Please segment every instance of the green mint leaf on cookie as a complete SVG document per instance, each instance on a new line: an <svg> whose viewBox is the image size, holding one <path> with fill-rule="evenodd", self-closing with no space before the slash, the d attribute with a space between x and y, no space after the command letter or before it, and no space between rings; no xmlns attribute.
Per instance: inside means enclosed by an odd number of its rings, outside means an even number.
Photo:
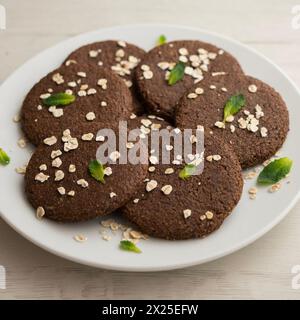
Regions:
<svg viewBox="0 0 300 320"><path fill-rule="evenodd" d="M196 170L196 166L193 164L188 164L181 170L180 170L179 174L179 178L183 180L185 180L189 178L190 176L194 174Z"/></svg>
<svg viewBox="0 0 300 320"><path fill-rule="evenodd" d="M156 42L157 46L164 44L167 42L167 39L165 35L160 35L157 40Z"/></svg>
<svg viewBox="0 0 300 320"><path fill-rule="evenodd" d="M182 62L178 62L171 71L169 76L168 83L169 85L173 85L177 83L179 81L184 77L185 64Z"/></svg>
<svg viewBox="0 0 300 320"><path fill-rule="evenodd" d="M240 111L240 110L245 104L245 98L242 94L238 94L230 97L227 101L224 108L224 115L223 122L225 122L228 117L231 116L235 115L236 113Z"/></svg>
<svg viewBox="0 0 300 320"><path fill-rule="evenodd" d="M71 94L63 93L55 93L57 94L53 94L47 98L43 100L44 105L49 106L63 106L68 105L75 101L75 96Z"/></svg>
<svg viewBox="0 0 300 320"><path fill-rule="evenodd" d="M277 183L279 181L285 177L290 172L292 165L293 161L286 157L278 159L277 159L269 163L260 173L258 177L257 182L258 184L269 185Z"/></svg>
<svg viewBox="0 0 300 320"><path fill-rule="evenodd" d="M132 242L128 240L124 240L120 241L120 249L127 251L129 251L137 253L141 253L142 251Z"/></svg>
<svg viewBox="0 0 300 320"><path fill-rule="evenodd" d="M91 176L96 180L104 184L105 183L104 176L104 166L97 160L91 160L89 164L89 171Z"/></svg>
<svg viewBox="0 0 300 320"><path fill-rule="evenodd" d="M6 152L2 149L0 147L0 164L6 166L4 165L8 165L10 161L10 159Z"/></svg>

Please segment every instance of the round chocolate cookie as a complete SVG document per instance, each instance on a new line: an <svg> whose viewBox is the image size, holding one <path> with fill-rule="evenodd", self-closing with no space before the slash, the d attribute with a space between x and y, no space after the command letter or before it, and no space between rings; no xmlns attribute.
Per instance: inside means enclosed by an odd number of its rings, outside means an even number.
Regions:
<svg viewBox="0 0 300 320"><path fill-rule="evenodd" d="M235 151L243 168L250 167L259 164L273 156L282 145L286 138L289 128L289 116L285 103L279 94L273 88L261 81L249 76L241 76L229 77L220 81L212 81L204 86L200 84L194 86L184 95L178 105L176 115L176 123L179 128L194 128L201 124L215 136L219 137L231 144ZM223 123L225 106L235 95L244 98L244 103L239 112L229 117Z"/></svg>
<svg viewBox="0 0 300 320"><path fill-rule="evenodd" d="M98 134L98 126L85 125L72 130L66 129L60 135L46 138L43 143L38 146L27 167L25 178L25 190L27 198L37 211L38 216L45 215L46 218L64 222L82 221L100 216L107 215L122 206L141 188L147 172L148 165L139 163L134 165L130 163L124 164L119 163L118 143L113 151L107 151L107 157L115 162L105 164L102 168L99 162L94 163L98 156L99 148L107 142L107 138Z"/></svg>
<svg viewBox="0 0 300 320"><path fill-rule="evenodd" d="M132 93L133 101L133 112L138 115L144 113L144 108L133 80L134 70L146 52L144 50L130 43L123 41L108 40L108 41L97 42L85 45L74 51L68 56L64 63L67 64L75 61L79 64L89 64L94 68L104 67L110 69L122 78L130 89Z"/></svg>
<svg viewBox="0 0 300 320"><path fill-rule="evenodd" d="M199 82L201 83L210 82L212 78L223 77L228 74L235 75L243 72L237 60L231 55L223 50L218 48L213 45L199 41L187 41L174 41L154 48L145 55L140 64L136 69L136 79L140 93L144 98L150 111L167 118L172 119L174 115L174 108L181 97L194 83ZM183 78L173 85L167 84L170 77L170 72L179 61L185 64L184 74Z"/></svg>
<svg viewBox="0 0 300 320"><path fill-rule="evenodd" d="M203 172L198 175L181 175L185 165L174 161L170 164L160 164L153 165L154 169L149 172L148 177L145 181L145 187L143 192L138 192L133 199L122 208L123 214L132 222L138 225L143 232L155 237L167 239L186 239L203 237L218 229L224 220L238 203L242 192L243 182L240 165L231 147L220 140L210 136L205 137L204 166Z"/></svg>
<svg viewBox="0 0 300 320"><path fill-rule="evenodd" d="M65 127L72 129L85 123L105 122L110 123L129 118L133 111L132 100L130 92L122 80L110 71L103 69L96 69L87 64L76 64L72 63L67 66L63 66L55 70L39 81L30 91L24 100L21 112L21 121L22 127L26 135L31 142L37 145L46 137L59 133ZM73 95L76 100L66 106L46 106L44 100L45 98L58 93L67 93Z"/></svg>

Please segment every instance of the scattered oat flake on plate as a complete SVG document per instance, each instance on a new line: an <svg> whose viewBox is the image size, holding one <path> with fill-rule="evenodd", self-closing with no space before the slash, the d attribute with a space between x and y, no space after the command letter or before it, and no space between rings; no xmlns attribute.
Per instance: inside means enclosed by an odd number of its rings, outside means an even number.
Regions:
<svg viewBox="0 0 300 320"><path fill-rule="evenodd" d="M27 144L27 142L25 138L20 138L18 141L18 146L21 148L25 148Z"/></svg>
<svg viewBox="0 0 300 320"><path fill-rule="evenodd" d="M111 236L104 234L102 235L102 239L106 241L110 241L111 240Z"/></svg>
<svg viewBox="0 0 300 320"><path fill-rule="evenodd" d="M40 208L39 206L36 210L36 215L37 219L42 219L45 214L45 212L44 208L40 206Z"/></svg>
<svg viewBox="0 0 300 320"><path fill-rule="evenodd" d="M110 228L111 224L116 222L112 219L106 219L108 220L103 220L101 221L101 225L106 228Z"/></svg>
<svg viewBox="0 0 300 320"><path fill-rule="evenodd" d="M83 236L85 235L79 234L77 236L76 234L73 238L74 240L81 243L87 241L87 237Z"/></svg>
<svg viewBox="0 0 300 320"><path fill-rule="evenodd" d="M251 172L244 173L244 179L253 179L255 176L256 178L257 172L253 171L249 171Z"/></svg>
<svg viewBox="0 0 300 320"><path fill-rule="evenodd" d="M258 192L257 188L253 187L248 190L248 191L250 199L255 199L257 194L257 190Z"/></svg>
<svg viewBox="0 0 300 320"><path fill-rule="evenodd" d="M277 184L274 184L270 187L268 191L271 193L273 193L277 191L281 188L281 184L279 183L275 183Z"/></svg>
<svg viewBox="0 0 300 320"><path fill-rule="evenodd" d="M26 165L19 167L14 170L19 174L25 174L26 172L27 165Z"/></svg>
<svg viewBox="0 0 300 320"><path fill-rule="evenodd" d="M17 114L13 117L13 121L16 123L20 122L20 114Z"/></svg>

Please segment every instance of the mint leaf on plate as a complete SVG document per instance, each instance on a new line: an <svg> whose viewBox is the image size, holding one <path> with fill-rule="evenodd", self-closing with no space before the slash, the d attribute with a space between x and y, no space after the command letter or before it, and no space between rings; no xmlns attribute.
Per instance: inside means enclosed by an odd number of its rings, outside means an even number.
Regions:
<svg viewBox="0 0 300 320"><path fill-rule="evenodd" d="M0 164L4 166L9 164L10 160L9 156L7 154L4 150L0 148Z"/></svg>
<svg viewBox="0 0 300 320"><path fill-rule="evenodd" d="M128 240L124 240L120 241L120 249L127 251L129 251L137 253L141 253L142 251L132 242Z"/></svg>
<svg viewBox="0 0 300 320"><path fill-rule="evenodd" d="M269 163L260 173L257 179L257 184L268 185L274 184L276 183L285 177L290 172L292 165L292 160L286 157L278 159L277 159Z"/></svg>
<svg viewBox="0 0 300 320"><path fill-rule="evenodd" d="M157 40L156 42L157 46L164 44L167 42L167 39L165 35L160 35Z"/></svg>

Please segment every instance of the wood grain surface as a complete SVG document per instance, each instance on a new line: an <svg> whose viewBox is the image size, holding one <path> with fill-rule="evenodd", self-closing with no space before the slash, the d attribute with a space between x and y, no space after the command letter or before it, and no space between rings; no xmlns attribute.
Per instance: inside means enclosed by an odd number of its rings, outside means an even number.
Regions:
<svg viewBox="0 0 300 320"><path fill-rule="evenodd" d="M291 270L292 266L300 263L300 203L298 203L285 220L265 236L243 250L213 262L190 268L170 272L150 273L127 273L99 270L83 266L64 260L42 250L21 237L0 219L0 265L5 266L7 274L7 290L0 290L0 299L16 298L39 299L54 298L117 299L147 298L166 299L206 299L213 298L222 299L253 298L264 299L271 298L300 299L300 290L293 290L291 286L292 277ZM293 0L248 0L244 1L224 0L154 0L150 1L140 0L63 0L25 0L0 0L7 10L7 29L0 32L0 83L20 65L37 53L64 39L83 32L108 26L137 23L166 23L195 26L224 34L247 44L263 53L277 63L296 83L300 86L300 75L298 71L300 64L300 31L292 28L292 7L297 3ZM0 193L5 182L1 181Z"/></svg>

